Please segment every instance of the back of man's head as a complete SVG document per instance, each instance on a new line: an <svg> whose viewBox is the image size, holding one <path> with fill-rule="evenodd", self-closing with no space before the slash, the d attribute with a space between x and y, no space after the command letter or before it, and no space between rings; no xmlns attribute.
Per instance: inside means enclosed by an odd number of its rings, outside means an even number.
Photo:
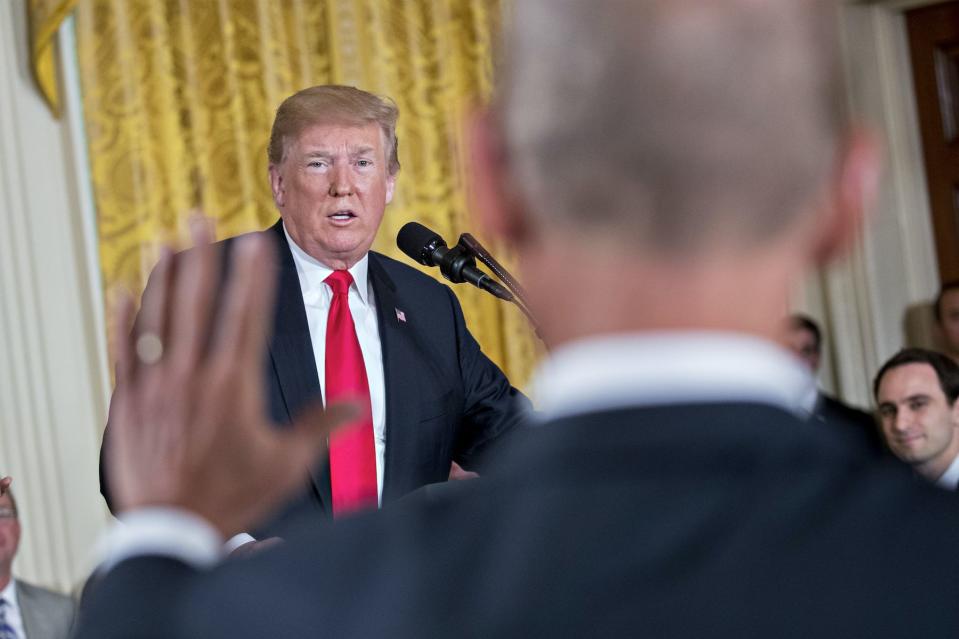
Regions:
<svg viewBox="0 0 959 639"><path fill-rule="evenodd" d="M566 225L583 234L620 241L644 251L683 253L717 241L728 247L753 246L789 225L822 188L834 164L844 125L835 15L830 2L789 0L617 0L526 0L516 3L513 27L505 43L510 63L502 72L501 116L514 179L533 210L551 225Z"/></svg>

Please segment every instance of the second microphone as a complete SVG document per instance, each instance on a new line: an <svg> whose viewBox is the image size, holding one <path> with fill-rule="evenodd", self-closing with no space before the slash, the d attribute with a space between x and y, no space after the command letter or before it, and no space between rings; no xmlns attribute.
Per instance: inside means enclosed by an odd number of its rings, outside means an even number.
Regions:
<svg viewBox="0 0 959 639"><path fill-rule="evenodd" d="M450 249L440 235L428 228L416 222L409 222L401 228L397 236L397 245L405 254L418 263L428 266L438 266L443 276L450 281L456 283L467 282L494 295L502 300L513 301L513 295L509 290L497 282L488 274L477 268L474 257L464 248L458 245Z"/></svg>

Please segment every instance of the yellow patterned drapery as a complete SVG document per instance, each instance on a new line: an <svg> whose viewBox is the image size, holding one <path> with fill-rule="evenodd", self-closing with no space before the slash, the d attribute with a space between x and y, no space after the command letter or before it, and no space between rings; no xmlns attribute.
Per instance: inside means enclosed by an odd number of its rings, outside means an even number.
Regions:
<svg viewBox="0 0 959 639"><path fill-rule="evenodd" d="M81 0L77 8L77 35L85 118L98 217L101 265L106 289L141 290L162 242L179 242L191 211L199 210L216 219L218 238L266 227L277 219L267 180L266 146L274 110L286 96L306 86L328 83L350 84L394 98L401 112L398 129L401 170L393 200L373 248L399 258L393 238L407 220L420 220L454 242L459 233L473 229L466 208L460 123L469 103L486 98L491 90L491 43L500 18L499 0L118 0ZM525 382L537 356L537 344L519 311L475 290L456 286L468 323L486 352L517 382Z"/></svg>
<svg viewBox="0 0 959 639"><path fill-rule="evenodd" d="M56 118L60 116L60 104L54 50L54 39L62 22L75 7L77 0L28 0L27 6L28 10L31 48L31 66L38 86Z"/></svg>

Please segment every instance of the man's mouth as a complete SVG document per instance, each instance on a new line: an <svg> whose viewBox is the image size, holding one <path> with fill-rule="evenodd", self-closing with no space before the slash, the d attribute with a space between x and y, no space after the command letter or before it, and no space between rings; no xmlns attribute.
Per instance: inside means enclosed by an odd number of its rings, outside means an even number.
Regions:
<svg viewBox="0 0 959 639"><path fill-rule="evenodd" d="M336 221L346 221L353 218L357 217L353 211L349 210L343 210L339 211L336 211L327 216Z"/></svg>
<svg viewBox="0 0 959 639"><path fill-rule="evenodd" d="M921 433L913 433L915 434L904 435L893 438L898 444L906 446L913 444L915 442L919 441L922 437Z"/></svg>

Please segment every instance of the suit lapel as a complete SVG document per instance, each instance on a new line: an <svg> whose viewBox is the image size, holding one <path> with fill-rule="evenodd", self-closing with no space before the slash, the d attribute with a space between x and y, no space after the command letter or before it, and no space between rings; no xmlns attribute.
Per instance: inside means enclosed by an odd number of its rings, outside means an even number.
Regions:
<svg viewBox="0 0 959 639"><path fill-rule="evenodd" d="M38 609L35 594L29 586L18 580L16 582L17 594L17 598L24 627L24 631L27 637L42 636L46 636L44 620Z"/></svg>
<svg viewBox="0 0 959 639"><path fill-rule="evenodd" d="M405 318L409 309L404 308L397 294L396 286L384 268L381 256L371 251L369 262L369 274L374 293L384 370L386 442L385 449L383 499L384 503L393 498L395 469L404 457L402 443L411 440L398 431L409 427L412 421L408 413L409 401L401 401L404 396L408 400L412 395L407 388L407 377L403 373L402 344L408 340L409 323L412 318ZM405 319L400 320L400 312Z"/></svg>
<svg viewBox="0 0 959 639"><path fill-rule="evenodd" d="M323 399L299 280L293 258L280 221L267 232L275 233L279 263L278 284L274 332L270 345L270 358L287 420L291 422L301 411L313 401ZM323 505L327 508L332 502L327 460L320 460L311 473L313 484ZM274 418L282 419L285 415L274 413ZM278 407L274 407L275 413L283 413Z"/></svg>

